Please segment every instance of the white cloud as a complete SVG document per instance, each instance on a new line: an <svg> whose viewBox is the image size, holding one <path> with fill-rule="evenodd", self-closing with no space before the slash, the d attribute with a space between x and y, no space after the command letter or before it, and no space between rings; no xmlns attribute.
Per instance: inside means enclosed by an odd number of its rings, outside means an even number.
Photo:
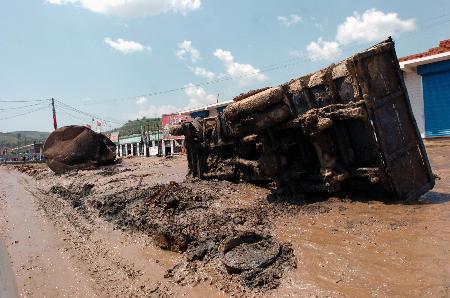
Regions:
<svg viewBox="0 0 450 298"><path fill-rule="evenodd" d="M145 104L146 103L148 98L145 96L142 96L138 97L138 98L136 102L136 104L141 105Z"/></svg>
<svg viewBox="0 0 450 298"><path fill-rule="evenodd" d="M325 41L320 37L317 42L312 41L308 44L307 49L308 57L313 60L332 60L338 57L342 52L341 47L354 42L373 42L382 40L390 36L399 36L400 33L413 30L416 26L414 19L403 20L399 18L398 14L394 12L384 13L373 8L366 11L361 15L355 11L353 16L347 17L345 22L339 25L338 27L335 41Z"/></svg>
<svg viewBox="0 0 450 298"><path fill-rule="evenodd" d="M226 51L221 49L216 49L213 55L223 62L229 64L234 62L234 58L230 51Z"/></svg>
<svg viewBox="0 0 450 298"><path fill-rule="evenodd" d="M337 32L336 39L340 44L348 44L354 42L371 42L383 40L390 35L399 37L400 33L413 30L416 26L414 19L401 20L398 14L394 12L385 13L374 8L365 11L362 15L356 12L351 16L347 17L345 22L339 25Z"/></svg>
<svg viewBox="0 0 450 298"><path fill-rule="evenodd" d="M194 63L198 61L200 59L200 55L199 51L196 48L192 46L192 42L187 40L184 40L184 41L178 44L178 48L175 54L180 60L185 60L187 56L190 56L190 60Z"/></svg>
<svg viewBox="0 0 450 298"><path fill-rule="evenodd" d="M142 106L136 115L136 118L141 118L145 117L150 118L157 118L161 117L162 114L168 114L173 113L179 110L177 107L170 105L161 105L159 106L151 105L146 107Z"/></svg>
<svg viewBox="0 0 450 298"><path fill-rule="evenodd" d="M104 39L104 42L117 51L118 51L124 54L129 54L142 51L146 49L150 51L151 51L151 47L146 47L139 43L134 41L128 41L121 38L119 38L116 40L112 40L112 39L108 37ZM56 0L51 0L54 1L58 1Z"/></svg>
<svg viewBox="0 0 450 298"><path fill-rule="evenodd" d="M215 103L216 101L216 96L207 93L202 87L194 85L193 83L188 83L190 84L185 85L185 94L188 100L186 106L182 109L187 109L196 108ZM139 119L145 117L150 118L154 118L159 117L163 114L168 114L175 113L181 110L180 108L170 104L164 105L152 105L148 106L146 105L148 97L142 96L137 99L136 103L139 107L139 110L136 115L130 115L131 117L135 116Z"/></svg>
<svg viewBox="0 0 450 298"><path fill-rule="evenodd" d="M256 68L249 64L243 64L235 62L233 56L230 51L226 51L221 49L216 49L213 55L223 62L226 72L231 78L235 79L239 79L240 85L249 85L257 82L261 82L267 80L267 76L261 73L260 69Z"/></svg>
<svg viewBox="0 0 450 298"><path fill-rule="evenodd" d="M179 13L184 15L191 11L198 10L201 6L201 0L47 0L48 3L56 5L72 4L81 6L83 8L99 14L112 15L123 17L141 17L170 12Z"/></svg>
<svg viewBox="0 0 450 298"><path fill-rule="evenodd" d="M213 72L209 71L204 68L198 67L189 67L189 68L195 75L200 77L205 78L210 81L216 78L216 74Z"/></svg>
<svg viewBox="0 0 450 298"><path fill-rule="evenodd" d="M338 57L341 53L341 51L339 43L334 41L325 41L320 37L317 42L310 42L307 47L307 52L310 59L314 61L321 60L332 60Z"/></svg>
<svg viewBox="0 0 450 298"><path fill-rule="evenodd" d="M298 23L302 21L302 18L299 16L295 14L290 14L292 15L284 16L278 16L278 21L282 23L284 25L288 27L289 27Z"/></svg>
<svg viewBox="0 0 450 298"><path fill-rule="evenodd" d="M185 86L185 93L188 97L188 104L185 108L195 108L215 103L216 101L216 96L209 94L207 94L205 90L201 87L195 85L191 83L189 83L189 84Z"/></svg>

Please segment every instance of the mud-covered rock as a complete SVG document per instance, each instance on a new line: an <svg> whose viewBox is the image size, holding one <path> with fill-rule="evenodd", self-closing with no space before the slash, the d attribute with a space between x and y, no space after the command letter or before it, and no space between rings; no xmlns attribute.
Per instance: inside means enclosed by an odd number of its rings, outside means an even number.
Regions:
<svg viewBox="0 0 450 298"><path fill-rule="evenodd" d="M62 127L52 132L47 139L43 148L43 154L47 164L52 171L59 174L66 172L73 169L80 169L89 167L109 164L114 161L116 156L115 152L116 148L115 144L104 135L97 133L86 127L73 125Z"/></svg>

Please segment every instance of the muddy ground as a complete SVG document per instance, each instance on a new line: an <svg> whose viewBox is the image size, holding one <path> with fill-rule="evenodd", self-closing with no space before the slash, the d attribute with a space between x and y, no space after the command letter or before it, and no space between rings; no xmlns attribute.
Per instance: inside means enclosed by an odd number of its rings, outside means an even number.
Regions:
<svg viewBox="0 0 450 298"><path fill-rule="evenodd" d="M203 181L186 179L187 165L184 157L164 158L126 158L116 165L92 170L76 171L57 176L43 165L29 165L18 168L0 167L0 234L10 258L10 266L0 264L14 273L19 294L26 296L97 296L101 297L120 296L244 296L448 296L450 284L450 140L427 142L427 150L435 173L440 177L434 190L415 202L392 202L380 197L280 198L273 196L271 187L232 183L224 181ZM247 230L273 238L279 248L277 257L265 267L239 272L229 272L221 260L220 245L226 238Z"/></svg>

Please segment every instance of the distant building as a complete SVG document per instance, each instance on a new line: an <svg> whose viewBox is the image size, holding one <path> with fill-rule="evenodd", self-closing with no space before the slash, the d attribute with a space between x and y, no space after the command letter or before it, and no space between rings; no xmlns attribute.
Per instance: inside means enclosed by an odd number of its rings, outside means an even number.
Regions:
<svg viewBox="0 0 450 298"><path fill-rule="evenodd" d="M35 143L13 148L7 149L3 149L0 155L1 155L2 161L41 161L43 158L42 152L43 150L43 143Z"/></svg>
<svg viewBox="0 0 450 298"><path fill-rule="evenodd" d="M166 156L169 155L182 153L184 150L184 136L174 136L170 135L169 130L172 125L178 124L184 121L188 121L197 118L204 118L213 117L218 115L218 113L222 112L227 105L234 101L226 101L205 106L197 108L189 109L179 112L170 114L166 114L162 115L162 126L164 133L162 151L162 155Z"/></svg>
<svg viewBox="0 0 450 298"><path fill-rule="evenodd" d="M427 137L450 136L450 39L441 41L438 47L432 48L425 52L411 55L400 58L400 67L404 75L405 84L407 88L413 112L422 137Z"/></svg>
<svg viewBox="0 0 450 298"><path fill-rule="evenodd" d="M180 115L187 116L193 119L198 118L203 118L214 117L216 116L225 109L225 107L234 102L231 100L227 101L213 104L197 108L189 109L179 112Z"/></svg>
<svg viewBox="0 0 450 298"><path fill-rule="evenodd" d="M172 125L178 124L184 121L187 121L191 119L189 116L176 113L170 114L162 114L162 126L163 132L162 149L162 155L164 156L183 153L184 147L184 136L174 136L170 135L169 130Z"/></svg>
<svg viewBox="0 0 450 298"><path fill-rule="evenodd" d="M116 153L118 157L137 156L146 157L151 156L155 156L161 154L161 143L163 135L163 131L143 131L143 134L135 134L127 136L123 136L117 135L112 137L113 140L117 139L116 143Z"/></svg>

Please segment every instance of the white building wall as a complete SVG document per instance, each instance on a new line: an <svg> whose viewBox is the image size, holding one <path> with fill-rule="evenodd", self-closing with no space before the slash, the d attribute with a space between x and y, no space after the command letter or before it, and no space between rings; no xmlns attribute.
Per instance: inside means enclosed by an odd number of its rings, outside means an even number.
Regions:
<svg viewBox="0 0 450 298"><path fill-rule="evenodd" d="M425 125L424 104L422 83L422 77L415 72L403 72L405 84L407 89L412 108L413 113L417 123L421 136L425 138Z"/></svg>
<svg viewBox="0 0 450 298"><path fill-rule="evenodd" d="M217 110L217 108L210 108L212 109L208 109L209 113L208 117L216 117L218 115Z"/></svg>

